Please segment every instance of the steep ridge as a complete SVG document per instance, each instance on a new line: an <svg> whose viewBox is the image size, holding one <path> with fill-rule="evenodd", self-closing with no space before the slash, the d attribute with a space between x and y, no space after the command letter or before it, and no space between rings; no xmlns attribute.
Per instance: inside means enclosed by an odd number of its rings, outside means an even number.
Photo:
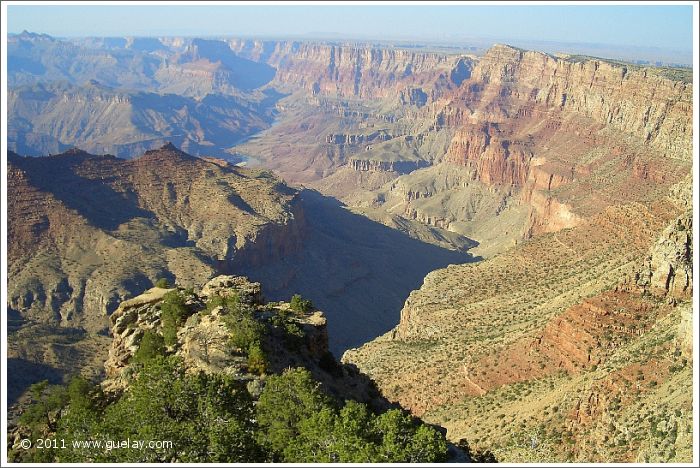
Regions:
<svg viewBox="0 0 700 468"><path fill-rule="evenodd" d="M298 223L301 217L295 210L295 192L268 175L211 163L188 155L169 144L131 161L121 160L111 156L96 156L77 150L42 158L24 158L9 153L9 190L11 224L8 234L8 260L13 279L9 292L9 304L24 316L78 323L99 322L115 309L123 294L161 275L177 279L184 284L195 284L208 278L199 275L229 263L239 255L254 257L259 254L245 253L258 237L268 237L273 225L284 226L284 230L269 238L269 255L282 255L299 247L301 227ZM55 281L37 280L48 271L37 263L56 266L51 275ZM187 266L184 259L192 259L192 265Z"/></svg>
<svg viewBox="0 0 700 468"><path fill-rule="evenodd" d="M458 128L445 157L446 162L473 168L472 178L491 186L511 186L520 189L520 202L531 207L531 215L523 230L526 236L568 227L614 203L657 196L683 177L689 171L691 155L691 88L688 84L654 75L654 70L636 70L629 66L591 59L578 62L505 46L494 46L475 66L470 79L465 81L438 117L438 122ZM653 179L653 184L637 184L632 181Z"/></svg>
<svg viewBox="0 0 700 468"><path fill-rule="evenodd" d="M692 155L692 142L687 138L692 130L688 118L692 110L692 88L689 83L675 81L654 75L654 69L634 69L634 66L610 63L603 60L580 60L555 58L542 53L520 50L506 46L494 46L479 62L473 73L474 80L486 83L481 102L481 109L493 109L495 116L500 111L509 111L496 105L494 90L506 91L519 100L583 114L598 123L607 125L628 134L635 135L663 152L664 156L688 160ZM526 110L522 108L518 111L522 113Z"/></svg>
<svg viewBox="0 0 700 468"><path fill-rule="evenodd" d="M692 222L689 214L690 178L679 186L681 195L650 203L616 206L560 232L540 235L501 255L475 265L454 266L428 274L421 289L411 293L403 309L400 323L393 331L343 356L344 361L353 363L376 380L383 394L432 422L444 424L452 441L467 437L471 445L491 449L500 461L679 461L691 458L691 412L692 336L689 319L692 309Z"/></svg>
<svg viewBox="0 0 700 468"><path fill-rule="evenodd" d="M252 283L244 277L222 275L213 278L188 297L186 303L190 308L204 312L186 321L177 331L176 342L172 345L190 373L202 371L208 374L232 374L252 388L264 386L264 380L247 368L246 351L231 347L231 328L226 321L227 310L222 306L205 308L207 302L234 295L246 306L253 307L261 322L277 317L277 327L295 331L297 343L281 329L271 328L262 337L262 345L266 350L267 372L279 373L288 368L301 366L311 371L315 378L324 384L331 393L365 402L373 402L377 408L388 406L371 385L371 381L334 366L329 356L327 322L323 312L315 309L304 312L295 311L287 301L269 302L265 300L260 283ZM145 333L149 331L163 333L164 323L162 309L166 294L182 289L154 287L137 296L124 301L110 318L110 327L112 339L108 358L104 363L106 377L101 385L108 392L119 392L128 386L130 365Z"/></svg>

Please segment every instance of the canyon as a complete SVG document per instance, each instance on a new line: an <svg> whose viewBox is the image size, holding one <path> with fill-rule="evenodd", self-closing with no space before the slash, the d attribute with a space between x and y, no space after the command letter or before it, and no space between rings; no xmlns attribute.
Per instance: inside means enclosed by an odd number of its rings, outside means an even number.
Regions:
<svg viewBox="0 0 700 468"><path fill-rule="evenodd" d="M163 278L188 288L201 286L217 272L244 272L252 278L270 280L264 293L275 301L301 293L327 312L330 348L337 355L389 330L398 321L401 304L408 293L419 286L425 274L439 267L471 260L469 255L425 243L346 210L340 203L315 191L293 189L264 169L239 167L217 158L195 158L169 144L130 160L73 150L47 157L23 157L11 152L8 158L8 191L11 199L8 262L11 278L7 304L12 318L13 339L9 355L17 372L32 366L49 366L37 373L56 379L79 368L99 374L93 365L105 356L99 345L107 338L110 316L125 299ZM19 394L27 383L21 379L11 395ZM411 258L401 254L411 250Z"/></svg>
<svg viewBox="0 0 700 468"><path fill-rule="evenodd" d="M446 427L450 441L493 453L499 461L683 461L692 458L692 160L692 70L641 66L598 58L537 52L496 44L482 55L380 44L273 40L164 38L145 42L66 41L23 33L10 40L9 148L23 154L63 153L46 157L8 156L9 220L8 244L10 275L8 305L17 324L10 355L22 365L95 368L88 356L107 338L109 318L121 302L164 277L180 285L200 287L216 274L242 274L263 284L264 296L280 301L300 292L326 313L329 350L374 380L382 395L428 422ZM25 343L40 335L48 336L43 357ZM80 357L66 359L65 339ZM65 59L93 65L62 67ZM92 155L70 147L128 158ZM68 339L65 329L89 335Z"/></svg>

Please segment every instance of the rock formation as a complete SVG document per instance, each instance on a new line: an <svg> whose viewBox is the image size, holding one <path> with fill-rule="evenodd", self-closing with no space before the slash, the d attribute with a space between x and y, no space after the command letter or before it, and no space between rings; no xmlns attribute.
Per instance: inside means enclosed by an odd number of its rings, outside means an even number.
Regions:
<svg viewBox="0 0 700 468"><path fill-rule="evenodd" d="M251 283L244 277L218 276L206 283L199 292L187 296L186 305L195 311L177 333L176 353L192 372L224 373L254 380L254 375L247 372L245 358L236 355L229 342L231 333L223 317L230 312L219 306L210 311L202 312L207 301L218 296L224 297L234 295L244 304L256 308L254 314L261 320L282 313L290 312L288 320L303 330L304 344L298 348L298 356L316 363L328 352L328 339L325 319L320 311L299 315L291 314L288 303L270 304L268 308L262 296L260 283ZM154 287L140 295L123 302L110 317L113 340L105 366L107 379L103 385L106 389L116 390L126 385L124 373L137 350L145 331L151 330L162 334L161 305L166 294L177 289L165 289ZM275 366L285 368L282 364L275 362ZM280 360L284 356L274 356Z"/></svg>
<svg viewBox="0 0 700 468"><path fill-rule="evenodd" d="M409 219L437 221L465 235L480 235L478 253L494 254L532 236L571 227L617 203L644 199L669 188L688 173L691 151L691 87L685 74L673 75L658 69L587 57L550 55L497 44L480 58L397 50L393 54L380 49L316 44L233 40L230 47L246 57L278 67L275 83L293 90L304 89L312 98L283 100L282 123L252 145L242 145L241 151L257 154L290 180L308 182L350 202L368 203L362 191L375 192L375 208L383 207L393 216L404 212ZM426 167L421 179L442 177L441 162L469 169L458 189L445 189L418 203L401 202L389 194L386 187L377 188L377 179L361 179L343 168L348 165L356 171L395 169L400 162L406 166L396 172L405 173ZM464 227L474 219L443 207L476 200L463 189L465 185L476 187L481 182L480 203L487 205L500 205L504 189L509 194L508 210L499 222L491 213L491 233L499 225L508 225L505 236L495 236ZM361 137L380 127L390 139L377 143L368 143ZM411 75L386 74L386 70L401 69L406 59L413 63ZM308 148L302 155L290 150L297 144ZM466 67L457 82L451 79L460 67ZM324 129L322 140L309 138ZM288 126L284 119L286 112L294 117ZM353 190L351 180L363 184ZM488 193L496 196L484 204ZM482 225L489 212L483 211ZM654 182L636 184L636 180Z"/></svg>
<svg viewBox="0 0 700 468"><path fill-rule="evenodd" d="M681 299L687 299L692 298L692 213L688 212L679 217L664 230L655 244L650 250L641 268L636 274L636 283L653 295Z"/></svg>
<svg viewBox="0 0 700 468"><path fill-rule="evenodd" d="M73 150L52 157L24 158L10 152L8 164L9 229L8 234L8 266L12 280L9 285L8 304L23 317L65 325L79 325L91 330L104 329L107 318L126 296L144 288L161 276L188 285L203 284L214 271L232 268L234 264L255 264L299 249L303 226L303 216L295 205L295 192L264 173L217 165L185 154L170 144L130 161Z"/></svg>

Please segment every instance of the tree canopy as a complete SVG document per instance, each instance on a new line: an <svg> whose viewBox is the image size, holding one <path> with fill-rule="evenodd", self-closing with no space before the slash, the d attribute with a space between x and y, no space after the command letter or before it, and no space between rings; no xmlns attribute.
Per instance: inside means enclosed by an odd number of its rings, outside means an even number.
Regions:
<svg viewBox="0 0 700 468"><path fill-rule="evenodd" d="M34 386L35 402L22 416L22 422L37 428L36 437L52 434L55 438L69 441L65 449L26 451L19 455L20 461L43 462L221 462L431 462L446 461L447 444L441 434L397 409L376 415L365 405L354 401L338 402L327 395L305 368L290 369L279 375L268 376L256 406L244 384L232 376L187 373L179 357L157 355L140 362L136 375L125 392L115 401L109 402L98 387L81 378L74 379L65 387L42 383ZM105 441L143 440L169 443L154 446L102 449L72 446L72 441L97 439Z"/></svg>

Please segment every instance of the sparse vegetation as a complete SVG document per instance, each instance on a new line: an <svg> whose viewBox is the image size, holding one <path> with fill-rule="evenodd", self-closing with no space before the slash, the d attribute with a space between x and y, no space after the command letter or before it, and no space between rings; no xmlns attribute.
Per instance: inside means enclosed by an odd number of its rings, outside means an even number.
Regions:
<svg viewBox="0 0 700 468"><path fill-rule="evenodd" d="M155 287L159 288L166 289L170 288L171 286L169 282L166 278L159 278L155 283Z"/></svg>
<svg viewBox="0 0 700 468"><path fill-rule="evenodd" d="M290 303L290 309L298 313L308 313L313 309L313 305L311 301L306 299L303 299L301 295L296 294L291 297Z"/></svg>

